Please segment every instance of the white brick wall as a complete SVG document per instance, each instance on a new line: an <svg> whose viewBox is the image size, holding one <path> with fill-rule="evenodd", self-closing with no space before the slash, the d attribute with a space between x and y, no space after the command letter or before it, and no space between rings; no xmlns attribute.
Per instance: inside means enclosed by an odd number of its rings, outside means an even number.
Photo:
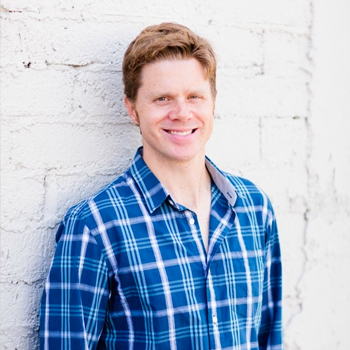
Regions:
<svg viewBox="0 0 350 350"><path fill-rule="evenodd" d="M219 58L218 89L215 130L208 147L208 155L224 169L251 178L271 195L278 217L284 258L285 332L286 350L347 350L350 306L350 180L350 6L348 0L298 0L184 1L145 1L1 0L1 192L0 349L38 350L38 308L44 282L54 250L54 237L58 222L67 209L111 180L126 167L140 142L138 130L128 120L122 104L121 61L126 46L145 25L169 21L176 21L187 25L210 40L216 49Z"/></svg>

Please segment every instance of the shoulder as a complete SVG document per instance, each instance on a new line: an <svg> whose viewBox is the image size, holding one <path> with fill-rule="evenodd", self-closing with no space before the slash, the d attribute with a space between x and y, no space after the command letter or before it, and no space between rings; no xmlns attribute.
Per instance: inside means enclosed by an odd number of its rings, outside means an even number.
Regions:
<svg viewBox="0 0 350 350"><path fill-rule="evenodd" d="M235 207L245 207L245 210L258 210L266 211L267 208L272 211L272 206L269 198L266 194L261 188L251 181L243 177L237 176L219 169L207 156L206 158L207 162L206 164L209 171L213 179L217 184L222 193L225 195L225 193L229 194L233 190L236 196L234 204ZM231 188L226 188L225 182L227 185L227 180ZM231 195L228 196L232 199Z"/></svg>
<svg viewBox="0 0 350 350"><path fill-rule="evenodd" d="M269 197L264 190L253 182L243 177L233 175L228 173L224 173L224 174L233 186L237 194L237 206L252 207L255 211L259 211L265 214L269 217L274 218L274 212L273 207L271 201Z"/></svg>
<svg viewBox="0 0 350 350"><path fill-rule="evenodd" d="M257 193L261 195L262 191L256 184L249 180L245 178L231 174L224 172L224 174L231 183L235 188L237 190L238 194L249 193Z"/></svg>
<svg viewBox="0 0 350 350"><path fill-rule="evenodd" d="M126 198L131 195L130 186L129 187L130 176L129 169L112 181L90 196L68 209L61 223L63 226L74 224L75 226L82 224L92 230L98 226L96 218L98 216L103 212L110 211L113 206L119 201L123 201Z"/></svg>
<svg viewBox="0 0 350 350"><path fill-rule="evenodd" d="M224 172L225 177L228 179L235 189L238 196L242 198L249 196L250 196L255 200L268 200L268 197L264 191L257 185L253 182L243 177L238 176Z"/></svg>

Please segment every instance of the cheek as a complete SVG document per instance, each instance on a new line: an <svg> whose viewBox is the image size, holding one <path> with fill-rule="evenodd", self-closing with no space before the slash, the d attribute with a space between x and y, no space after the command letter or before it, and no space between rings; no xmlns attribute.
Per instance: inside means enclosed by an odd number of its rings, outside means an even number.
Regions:
<svg viewBox="0 0 350 350"><path fill-rule="evenodd" d="M211 106L210 107L206 106L208 107L202 109L201 114L206 123L211 124L213 124L214 116L214 112Z"/></svg>
<svg viewBox="0 0 350 350"><path fill-rule="evenodd" d="M208 137L210 137L213 131L214 125L214 118L213 114L211 114L206 121L208 133Z"/></svg>
<svg viewBox="0 0 350 350"><path fill-rule="evenodd" d="M213 131L213 125L214 127L213 123L213 119L211 119L209 126L209 135L210 137Z"/></svg>

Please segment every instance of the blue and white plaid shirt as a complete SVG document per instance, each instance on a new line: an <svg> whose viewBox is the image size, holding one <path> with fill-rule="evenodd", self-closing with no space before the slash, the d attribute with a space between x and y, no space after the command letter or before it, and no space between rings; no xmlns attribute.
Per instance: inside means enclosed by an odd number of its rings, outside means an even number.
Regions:
<svg viewBox="0 0 350 350"><path fill-rule="evenodd" d="M176 203L143 161L140 148L128 170L98 193L69 210L57 232L57 248L42 298L40 321L41 349L49 350L106 349L110 350L167 349L178 350L230 349L241 350L282 349L281 298L281 263L279 242L274 214L268 197L249 181L222 172L207 158L206 165L212 177L212 206L210 218L209 248L206 253L195 213Z"/></svg>

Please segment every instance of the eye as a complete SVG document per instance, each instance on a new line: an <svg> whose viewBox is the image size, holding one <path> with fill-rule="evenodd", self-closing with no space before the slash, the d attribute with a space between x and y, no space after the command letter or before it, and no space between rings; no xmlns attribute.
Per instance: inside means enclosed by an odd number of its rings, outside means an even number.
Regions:
<svg viewBox="0 0 350 350"><path fill-rule="evenodd" d="M197 95L191 95L190 94L189 99L198 99L201 98Z"/></svg>
<svg viewBox="0 0 350 350"><path fill-rule="evenodd" d="M168 98L164 96L160 97L156 99L158 102L164 102L168 100Z"/></svg>

